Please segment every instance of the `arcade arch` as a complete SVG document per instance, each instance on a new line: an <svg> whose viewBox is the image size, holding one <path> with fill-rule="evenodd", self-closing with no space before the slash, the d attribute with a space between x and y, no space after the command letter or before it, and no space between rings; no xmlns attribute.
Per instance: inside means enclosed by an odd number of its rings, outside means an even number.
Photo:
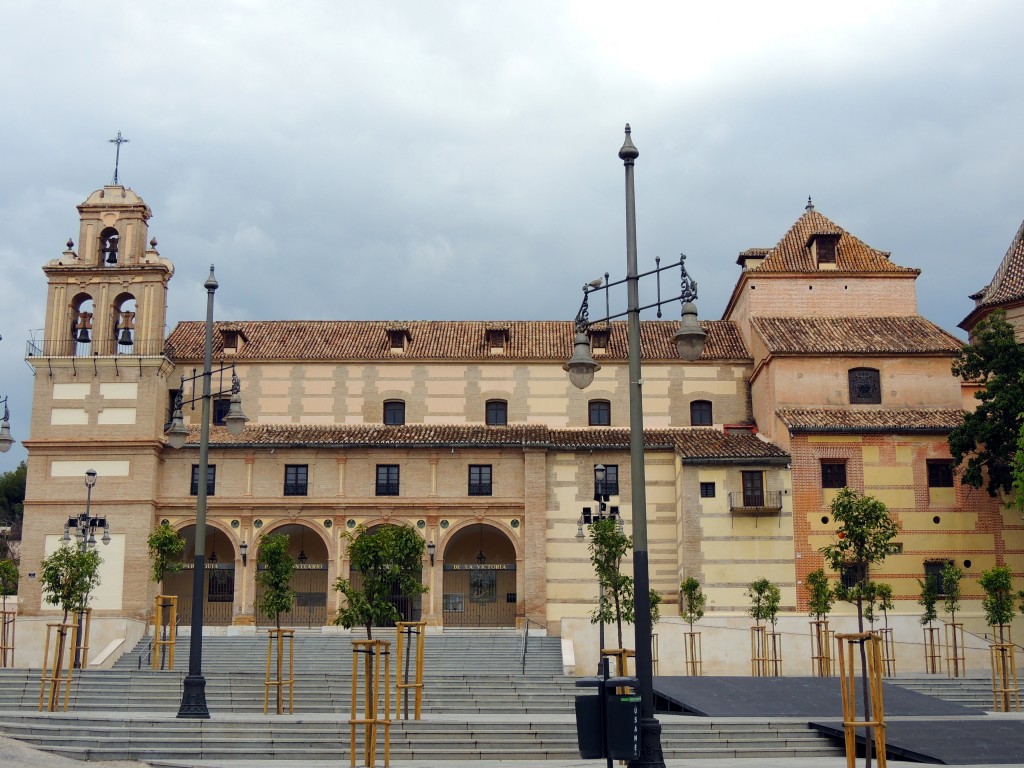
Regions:
<svg viewBox="0 0 1024 768"><path fill-rule="evenodd" d="M514 627L519 599L517 584L517 561L515 545L506 533L496 526L481 521L467 524L446 536L443 549L443 584L442 607L444 625L452 627Z"/></svg>

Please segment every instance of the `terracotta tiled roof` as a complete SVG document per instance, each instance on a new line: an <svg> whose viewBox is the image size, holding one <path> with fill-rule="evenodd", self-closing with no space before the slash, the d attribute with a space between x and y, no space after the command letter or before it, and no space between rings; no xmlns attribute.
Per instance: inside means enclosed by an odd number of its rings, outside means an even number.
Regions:
<svg viewBox="0 0 1024 768"><path fill-rule="evenodd" d="M890 261L888 253L872 248L812 208L806 211L783 237L775 247L770 250L762 263L750 270L764 272L820 272L809 247L809 241L813 235L821 234L839 235L836 257L836 272L875 272L919 274L920 270L898 266Z"/></svg>
<svg viewBox="0 0 1024 768"><path fill-rule="evenodd" d="M994 305L1010 301L1024 299L1024 223L1022 223L1010 245L990 284L975 295L979 306Z"/></svg>
<svg viewBox="0 0 1024 768"><path fill-rule="evenodd" d="M964 411L956 409L937 409L933 410L915 409L898 409L777 409L776 414L791 432L819 433L832 432L862 433L869 432L918 432L947 433L962 422Z"/></svg>
<svg viewBox="0 0 1024 768"><path fill-rule="evenodd" d="M213 427L209 444L214 447L282 446L355 448L362 447L451 447L466 446L491 447L530 447L554 450L629 450L629 430L616 428L553 429L540 425L512 425L501 427L477 425L410 425L394 426L372 425L250 425L237 437L230 435L224 427ZM686 460L782 459L789 455L777 446L749 434L726 434L711 427L645 430L645 446L649 449L675 450ZM198 444L199 427L191 427L188 442Z"/></svg>
<svg viewBox="0 0 1024 768"><path fill-rule="evenodd" d="M778 354L820 353L835 354L885 354L958 353L963 343L920 316L896 316L892 317L753 317L750 324L764 340L770 352Z"/></svg>
<svg viewBox="0 0 1024 768"><path fill-rule="evenodd" d="M572 353L573 325L572 321L511 321L504 323L473 321L413 321L398 323L383 321L245 321L216 324L214 336L214 356L220 358L224 352L220 330L243 332L248 342L231 358L239 361L290 360L324 361L407 360L568 360ZM700 321L708 336L702 359L750 359L735 324L730 321ZM673 337L678 327L678 320L646 321L641 323L642 356L648 360L678 360ZM168 339L177 360L201 360L204 341L204 322L181 322L175 328ZM600 360L627 360L626 322L612 322L608 345ZM504 353L499 359L491 353L487 338L487 329L507 326L509 339ZM388 331L398 327L408 332L407 346L402 354L392 353Z"/></svg>

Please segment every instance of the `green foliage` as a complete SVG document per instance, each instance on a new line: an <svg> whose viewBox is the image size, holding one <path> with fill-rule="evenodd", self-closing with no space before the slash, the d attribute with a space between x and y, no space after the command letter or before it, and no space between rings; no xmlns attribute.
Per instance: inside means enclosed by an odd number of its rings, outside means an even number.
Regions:
<svg viewBox="0 0 1024 768"><path fill-rule="evenodd" d="M975 394L978 404L976 410L963 413L963 422L949 434L950 452L957 464L963 466L961 480L971 486L980 489L985 483L990 496L1011 492L1013 485L1013 466L1024 420L1024 348L1015 340L1013 327L1006 320L1005 312L998 310L978 324L973 331L974 344L965 344L953 364L953 374L982 385Z"/></svg>
<svg viewBox="0 0 1024 768"><path fill-rule="evenodd" d="M830 568L841 575L846 567L866 572L871 564L882 562L887 556L896 552L897 548L893 541L900 529L899 524L893 519L884 503L869 495L861 495L848 487L839 490L831 505L831 515L838 525L835 542L818 550L824 555L826 563ZM836 591L838 598L857 604L859 631L863 631L863 605L866 580L862 580L852 587L844 587L840 581Z"/></svg>
<svg viewBox="0 0 1024 768"><path fill-rule="evenodd" d="M884 615L887 627L887 611L894 608L892 587L888 584L867 580L860 587L863 603L863 615L870 623L873 630L878 617L878 610Z"/></svg>
<svg viewBox="0 0 1024 768"><path fill-rule="evenodd" d="M938 578L933 574L928 574L924 580L918 579L918 583L921 589L921 592L917 602L924 608L920 622L923 625L931 626L932 622L938 618L936 607L939 595L938 586Z"/></svg>
<svg viewBox="0 0 1024 768"><path fill-rule="evenodd" d="M87 608L90 592L101 583L98 572L102 559L94 548L83 551L78 547L63 543L61 547L42 560L40 584L45 602L58 606L64 611L63 622L67 622L69 614Z"/></svg>
<svg viewBox="0 0 1024 768"><path fill-rule="evenodd" d="M17 566L14 561L10 559L0 561L0 598L2 598L4 606L6 606L6 597L17 594L19 573Z"/></svg>
<svg viewBox="0 0 1024 768"><path fill-rule="evenodd" d="M20 525L22 521L26 488L27 466L23 460L16 469L0 474L0 524Z"/></svg>
<svg viewBox="0 0 1024 768"><path fill-rule="evenodd" d="M816 620L821 621L825 619L833 606L836 596L823 569L820 568L808 574L806 582L809 593L808 605L809 609L809 615L815 616Z"/></svg>
<svg viewBox="0 0 1024 768"><path fill-rule="evenodd" d="M951 561L946 563L942 571L941 579L944 595L944 608L951 616L951 622L955 622L955 614L960 608L960 602L962 594L961 589L961 581L963 577L963 571L956 567Z"/></svg>
<svg viewBox="0 0 1024 768"><path fill-rule="evenodd" d="M1012 583L1012 572L1010 566L997 566L982 572L979 582L986 594L982 602L988 626L1001 626L1012 623L1014 615L1014 593Z"/></svg>
<svg viewBox="0 0 1024 768"><path fill-rule="evenodd" d="M689 623L691 634L693 631L693 624L704 616L707 598L698 580L693 577L689 577L680 584L680 590L683 600L683 607L681 613L682 618Z"/></svg>
<svg viewBox="0 0 1024 768"><path fill-rule="evenodd" d="M751 606L748 610L749 614L759 626L762 619L772 624L774 630L781 601L781 589L766 578L762 577L751 583L744 593L751 598Z"/></svg>
<svg viewBox="0 0 1024 768"><path fill-rule="evenodd" d="M186 545L185 539L167 523L163 523L150 534L147 540L147 545L151 562L151 579L158 584L164 580L166 574L179 571L184 567L179 558Z"/></svg>
<svg viewBox="0 0 1024 768"><path fill-rule="evenodd" d="M422 561L425 548L424 539L412 528L394 525L382 525L369 531L362 524L353 531L341 534L347 542L347 555L353 569L362 575L362 585L359 589L348 579L338 578L332 589L343 594L344 603L333 623L350 629L357 626L365 627L368 638L372 638L372 627L390 624L409 617L403 617L390 599L394 593L409 598L425 593L427 589L421 582Z"/></svg>
<svg viewBox="0 0 1024 768"><path fill-rule="evenodd" d="M274 615L276 628L281 629L280 614L290 611L295 601L296 591L289 585L295 568L295 561L289 554L290 538L283 534L271 534L263 537L259 542L258 567L255 581L264 589L259 607L266 614Z"/></svg>

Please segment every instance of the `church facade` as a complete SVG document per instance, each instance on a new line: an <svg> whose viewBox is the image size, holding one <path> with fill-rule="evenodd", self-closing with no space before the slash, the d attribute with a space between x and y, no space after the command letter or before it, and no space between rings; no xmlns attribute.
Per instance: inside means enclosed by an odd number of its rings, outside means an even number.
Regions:
<svg viewBox="0 0 1024 768"><path fill-rule="evenodd" d="M340 603L332 583L350 575L345 534L383 524L412 526L428 545L421 574L428 591L402 613L437 628L533 626L572 638L595 605L597 590L586 544L579 535L601 469L609 499L629 531L631 521L626 323L593 326L590 351L602 367L588 390L573 388L562 367L574 350L571 321L219 321L214 324L214 367L234 367L248 426L234 437L222 425L228 396L213 401L208 474L198 477L199 408L184 410L189 436L183 449L171 449L164 434L182 378L202 367L205 323L185 321L164 336L172 263L160 255L148 233L149 206L129 188L107 185L79 205L80 239L43 268L49 288L45 332L28 349L35 380L20 594L19 636L41 633L55 611L42 602L37 575L42 556L59 546L65 521L82 510L86 469L98 472L90 503L112 528L93 605L95 647L141 636L159 587L150 580L146 537L165 520L189 542L182 561L193 562L198 483L207 486L205 625L234 632L272 623L260 613L256 571L261 536L285 533L298 564L291 626L328 625ZM663 621L673 621L680 580L695 575L709 594L711 614L736 617L746 611L748 582L765 575L782 588L784 611L804 615L806 574L822 564L817 550L834 534L827 507L837 488L849 486L881 498L902 522L901 549L874 577L890 582L908 613L925 571L951 558L971 576L999 562L1024 572L1020 518L956 480L944 439L964 408L961 387L949 369L960 342L917 314L914 283L919 271L899 266L817 212L810 205L774 248L750 249L739 256L740 275L722 320L701 320L708 340L700 359L688 363L675 356L673 322L642 321L645 445L651 587L661 594ZM166 579L161 592L180 596L180 614L188 617L193 576L187 569Z"/></svg>

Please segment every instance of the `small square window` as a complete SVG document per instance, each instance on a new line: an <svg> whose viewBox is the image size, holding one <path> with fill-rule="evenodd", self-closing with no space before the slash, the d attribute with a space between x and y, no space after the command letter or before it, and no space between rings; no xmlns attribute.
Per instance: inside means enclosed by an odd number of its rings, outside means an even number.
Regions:
<svg viewBox="0 0 1024 768"><path fill-rule="evenodd" d="M607 496L616 496L620 494L619 487L618 465L603 465L605 468L605 475L603 483L598 483L595 464L594 485L594 494L596 498L600 494Z"/></svg>
<svg viewBox="0 0 1024 768"><path fill-rule="evenodd" d="M823 460L821 466L822 488L833 489L843 488L847 486L847 482L846 465L845 461Z"/></svg>
<svg viewBox="0 0 1024 768"><path fill-rule="evenodd" d="M304 496L308 495L308 465L285 465L285 477L283 493L284 496Z"/></svg>
<svg viewBox="0 0 1024 768"><path fill-rule="evenodd" d="M954 476L953 469L954 465L952 460L927 460L927 472L928 486L932 488L949 487L954 487Z"/></svg>
<svg viewBox="0 0 1024 768"><path fill-rule="evenodd" d="M610 402L606 400L591 400L588 405L589 425L594 426L610 426L611 422L610 411Z"/></svg>
<svg viewBox="0 0 1024 768"><path fill-rule="evenodd" d="M211 496L215 495L216 465L208 465L207 470L207 496ZM192 468L190 490L190 495L197 496L199 487L198 483L199 475L199 465L193 463Z"/></svg>
<svg viewBox="0 0 1024 768"><path fill-rule="evenodd" d="M405 402L400 400L390 400L384 402L383 421L385 425L405 425Z"/></svg>
<svg viewBox="0 0 1024 768"><path fill-rule="evenodd" d="M473 496L492 496L492 465L469 465L468 491L468 495Z"/></svg>
<svg viewBox="0 0 1024 768"><path fill-rule="evenodd" d="M399 465L377 465L376 470L376 496L398 496L400 488L399 483Z"/></svg>
<svg viewBox="0 0 1024 768"><path fill-rule="evenodd" d="M225 426L225 419L230 407L230 400L227 398L218 398L213 400L213 424L217 426Z"/></svg>
<svg viewBox="0 0 1024 768"><path fill-rule="evenodd" d="M507 425L508 419L508 405L506 401L502 400L490 400L486 402L486 409L485 416L487 425L498 426L502 426Z"/></svg>
<svg viewBox="0 0 1024 768"><path fill-rule="evenodd" d="M700 498L714 498L716 495L716 488L714 482L700 482Z"/></svg>
<svg viewBox="0 0 1024 768"><path fill-rule="evenodd" d="M704 400L699 400L690 402L690 418L692 426L713 426L712 407L712 402Z"/></svg>
<svg viewBox="0 0 1024 768"><path fill-rule="evenodd" d="M848 370L849 399L851 404L881 404L880 372L876 369L865 368L856 368Z"/></svg>

